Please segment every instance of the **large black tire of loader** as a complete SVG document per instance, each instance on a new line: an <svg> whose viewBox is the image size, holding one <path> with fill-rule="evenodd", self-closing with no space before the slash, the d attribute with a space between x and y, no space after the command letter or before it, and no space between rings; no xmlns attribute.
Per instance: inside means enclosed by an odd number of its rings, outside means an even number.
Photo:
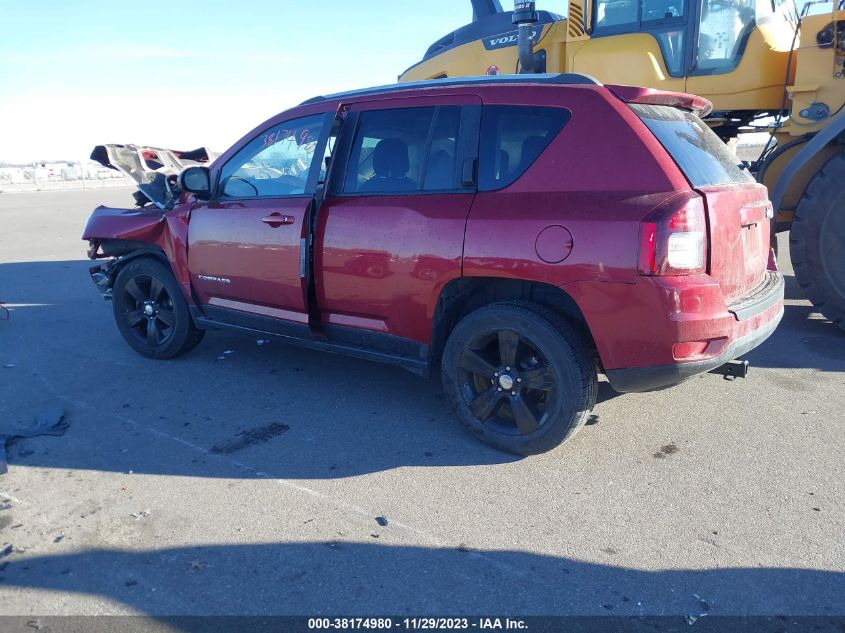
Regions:
<svg viewBox="0 0 845 633"><path fill-rule="evenodd" d="M845 151L830 158L822 168L811 180L798 204L790 235L790 254L798 284L805 290L810 300L821 313L840 328L845 329Z"/></svg>

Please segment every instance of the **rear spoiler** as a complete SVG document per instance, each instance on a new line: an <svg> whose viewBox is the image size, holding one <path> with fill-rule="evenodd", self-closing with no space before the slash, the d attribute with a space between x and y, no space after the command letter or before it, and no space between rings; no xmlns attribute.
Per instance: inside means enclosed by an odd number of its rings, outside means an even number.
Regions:
<svg viewBox="0 0 845 633"><path fill-rule="evenodd" d="M713 109L712 103L707 99L696 95L679 92L664 91L646 88L618 85L611 85L605 84L605 87L621 100L627 103L668 106L686 109L691 111L700 117L706 117Z"/></svg>

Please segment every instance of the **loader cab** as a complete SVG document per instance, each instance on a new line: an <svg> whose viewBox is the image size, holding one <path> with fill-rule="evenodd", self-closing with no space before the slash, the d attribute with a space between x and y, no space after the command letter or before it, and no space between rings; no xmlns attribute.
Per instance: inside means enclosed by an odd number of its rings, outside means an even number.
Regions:
<svg viewBox="0 0 845 633"><path fill-rule="evenodd" d="M650 34L658 41L667 72L672 77L726 74L736 69L743 55L748 39L755 27L780 22L795 25L797 18L794 6L790 0L592 0L591 38L598 38L628 34Z"/></svg>

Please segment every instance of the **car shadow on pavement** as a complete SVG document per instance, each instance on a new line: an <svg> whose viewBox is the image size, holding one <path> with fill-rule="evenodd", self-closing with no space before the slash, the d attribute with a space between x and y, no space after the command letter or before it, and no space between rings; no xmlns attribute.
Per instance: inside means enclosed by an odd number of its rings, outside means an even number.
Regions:
<svg viewBox="0 0 845 633"><path fill-rule="evenodd" d="M318 615L357 614L380 615L462 614L691 615L845 615L845 573L808 569L754 567L692 570L643 571L609 563L601 564L521 551L476 550L463 544L438 548L341 541L182 546L141 552L101 549L46 555L11 554L2 563L0 594L14 595L17 606L6 609L27 614L131 611L151 615ZM390 540L392 526L379 527L373 522L373 534ZM90 598L106 598L112 605L98 601L93 611ZM83 611L72 595L83 594L80 601L89 605ZM237 525L236 515L220 519ZM42 591L59 592L50 601Z"/></svg>
<svg viewBox="0 0 845 633"><path fill-rule="evenodd" d="M297 479L335 479L405 467L504 465L521 459L482 445L456 420L437 379L426 380L391 366L297 348L271 340L219 331L210 333L194 352L173 361L154 361L140 357L125 344L113 323L110 303L103 302L87 275L88 260L0 264L0 299L12 306L12 319L0 322L0 396L5 418L18 426L35 420L44 409L58 402L64 406L71 429L61 438L33 438L10 449L9 460L12 465L201 477L267 477ZM836 349L844 337L827 325L790 312L771 340L749 356L753 365L768 367L811 367L845 372L845 362ZM602 428L595 413L574 443ZM604 381L599 387L599 403L618 395ZM806 345L817 345L819 352L807 353ZM805 309L789 305L788 311Z"/></svg>
<svg viewBox="0 0 845 633"><path fill-rule="evenodd" d="M459 424L437 379L426 380L396 367L294 347L271 339L212 330L194 352L168 362L142 358L126 345L113 323L111 303L103 301L87 274L88 261L0 264L0 298L11 307L11 319L0 322L0 399L4 415L0 423L24 428L57 402L62 404L71 427L62 438L39 437L11 446L8 455L10 465L204 477L224 477L313 479L342 478L406 466L431 467L514 463L520 458L483 445Z"/></svg>

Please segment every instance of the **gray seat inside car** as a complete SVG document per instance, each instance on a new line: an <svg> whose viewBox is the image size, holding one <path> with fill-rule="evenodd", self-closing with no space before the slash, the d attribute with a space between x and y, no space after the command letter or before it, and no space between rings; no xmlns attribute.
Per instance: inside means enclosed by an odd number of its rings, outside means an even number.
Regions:
<svg viewBox="0 0 845 633"><path fill-rule="evenodd" d="M405 142L398 138L386 138L379 141L373 152L373 165L374 175L361 186L359 190L363 192L391 191L413 191L417 189L417 183L406 176L410 166L408 146Z"/></svg>

